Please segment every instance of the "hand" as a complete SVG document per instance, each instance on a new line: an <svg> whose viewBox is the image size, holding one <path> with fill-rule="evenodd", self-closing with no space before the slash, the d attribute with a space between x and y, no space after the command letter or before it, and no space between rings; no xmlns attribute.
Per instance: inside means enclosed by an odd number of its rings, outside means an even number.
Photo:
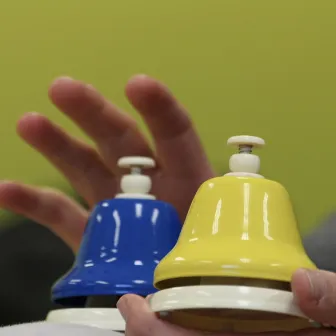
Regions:
<svg viewBox="0 0 336 336"><path fill-rule="evenodd" d="M295 298L300 308L307 316L317 322L336 327L336 274L323 271L314 271L298 270L294 275L292 281L292 287ZM210 334L188 330L173 325L160 320L156 316L150 309L147 300L135 295L125 295L118 301L118 307L126 322L126 336L203 336ZM321 336L336 335L336 330L329 329L310 329L293 333L293 335L300 336ZM264 336L284 336L288 333L262 333L258 335ZM238 336L240 334L224 333L217 336ZM248 334L242 334L239 336L245 336ZM258 334L251 334L257 336Z"/></svg>
<svg viewBox="0 0 336 336"><path fill-rule="evenodd" d="M153 79L142 75L131 78L126 87L126 94L130 102L140 114L147 125L154 139L155 149L152 149L144 135L140 132L134 119L109 102L90 85L68 78L60 78L53 83L49 91L50 99L61 111L81 128L96 143L97 149L73 137L42 115L31 113L26 114L18 123L17 129L20 136L30 145L38 151L68 179L73 187L91 208L98 202L104 199L113 197L119 189L120 172L116 166L117 160L121 157L131 155L151 156L157 161L157 168L152 172L153 184L152 192L161 200L169 202L176 207L183 221L195 193L202 182L214 176L213 171L206 157L198 136L186 111L174 98L164 85ZM49 228L66 242L75 252L78 248L88 216L88 211L64 194L52 189L30 186L15 182L1 182L0 187L0 207L23 215Z"/></svg>

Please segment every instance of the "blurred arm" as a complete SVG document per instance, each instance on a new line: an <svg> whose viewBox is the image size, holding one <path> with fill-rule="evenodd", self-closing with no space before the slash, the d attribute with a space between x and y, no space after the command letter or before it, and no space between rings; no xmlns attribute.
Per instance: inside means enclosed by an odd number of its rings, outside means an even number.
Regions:
<svg viewBox="0 0 336 336"><path fill-rule="evenodd" d="M70 249L57 237L47 229L38 224L32 222L25 219L16 219L16 217L7 225L1 222L0 233L0 267L1 271L0 286L0 326L14 325L20 323L24 323L44 320L48 312L53 309L58 308L51 302L50 295L50 290L54 282L61 276L70 269L73 262L73 255Z"/></svg>
<svg viewBox="0 0 336 336"><path fill-rule="evenodd" d="M336 213L333 213L320 225L312 232L303 238L303 243L305 248L308 255L311 259L320 269L329 271L336 272Z"/></svg>

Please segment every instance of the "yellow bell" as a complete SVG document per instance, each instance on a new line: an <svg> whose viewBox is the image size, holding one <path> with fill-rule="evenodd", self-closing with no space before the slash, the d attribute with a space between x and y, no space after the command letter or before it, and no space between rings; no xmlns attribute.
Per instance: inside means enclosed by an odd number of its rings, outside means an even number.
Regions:
<svg viewBox="0 0 336 336"><path fill-rule="evenodd" d="M239 146L239 152L230 158L230 173L207 181L201 185L192 203L179 239L173 250L160 262L155 271L154 284L160 291L151 296L151 309L164 319L181 326L204 331L217 332L231 331L240 332L292 331L316 326L308 320L294 303L290 285L293 272L299 268L315 269L315 266L305 253L288 193L283 186L276 182L266 179L259 174L260 158L251 152L253 147L262 147L264 143L263 139L249 136L237 136L229 139L228 144Z"/></svg>

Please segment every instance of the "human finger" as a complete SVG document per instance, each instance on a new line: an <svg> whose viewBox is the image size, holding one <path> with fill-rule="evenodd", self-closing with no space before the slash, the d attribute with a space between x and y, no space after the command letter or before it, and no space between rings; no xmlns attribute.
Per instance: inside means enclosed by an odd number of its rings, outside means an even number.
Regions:
<svg viewBox="0 0 336 336"><path fill-rule="evenodd" d="M202 334L195 331L190 331L165 322L157 318L155 314L151 311L147 300L139 296L130 294L122 297L118 302L117 306L119 310L126 322L126 335L129 336L195 336L201 336Z"/></svg>
<svg viewBox="0 0 336 336"><path fill-rule="evenodd" d="M78 249L88 217L87 211L69 197L55 190L48 188L36 187L25 185L17 182L3 181L0 184L0 207L13 212L24 216L43 225L48 228L61 238L75 253Z"/></svg>
<svg viewBox="0 0 336 336"><path fill-rule="evenodd" d="M302 312L312 319L327 326L331 326L336 327L336 274L331 272L300 269L293 275L292 284L292 288L297 302Z"/></svg>
<svg viewBox="0 0 336 336"><path fill-rule="evenodd" d="M75 189L87 202L91 206L103 199L112 197L116 192L118 187L117 182L110 171L104 163L99 154L95 149L84 143L74 138L68 134L58 126L54 124L45 117L34 113L28 113L20 119L17 126L17 130L20 136L30 145L45 157L66 177Z"/></svg>
<svg viewBox="0 0 336 336"><path fill-rule="evenodd" d="M49 92L50 99L61 111L71 119L85 132L95 141L103 157L110 169L114 171L119 171L116 164L118 159L123 156L135 155L146 156L153 156L152 151L145 138L140 131L134 119L129 115L123 112L110 102L103 97L95 88L80 81L71 79L72 78L64 77L56 80L51 86Z"/></svg>
<svg viewBox="0 0 336 336"><path fill-rule="evenodd" d="M132 78L128 83L126 87L126 94L132 104L139 112L146 123L155 141L156 151L162 165L170 171L173 175L193 177L196 176L202 179L202 177L208 178L212 173L212 169L208 161L199 137L189 115L184 108L174 97L165 85L156 80L144 75L139 75Z"/></svg>

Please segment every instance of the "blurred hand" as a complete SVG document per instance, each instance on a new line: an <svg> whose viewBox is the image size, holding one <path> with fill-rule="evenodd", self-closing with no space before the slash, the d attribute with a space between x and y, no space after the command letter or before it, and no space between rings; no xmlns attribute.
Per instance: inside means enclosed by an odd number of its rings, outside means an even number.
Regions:
<svg viewBox="0 0 336 336"><path fill-rule="evenodd" d="M336 327L336 274L323 271L314 271L298 270L294 275L292 281L292 287L295 298L303 313L315 321L328 325ZM207 335L220 336L247 336L247 334L236 334L232 333L212 334L193 331L184 329L165 322L157 318L155 314L151 311L147 300L135 295L125 295L118 301L118 307L126 322L126 336L203 336ZM336 335L336 330L328 329L309 329L291 334L298 336L321 336ZM275 333L249 334L257 336L259 335L266 336L284 336L289 334L287 333L279 332Z"/></svg>
<svg viewBox="0 0 336 336"><path fill-rule="evenodd" d="M169 202L175 206L183 221L194 195L200 184L214 175L189 116L164 85L144 75L132 78L128 83L125 91L130 102L141 115L148 127L154 140L154 150L138 128L135 120L102 97L92 86L69 78L61 78L55 81L50 88L49 95L52 102L93 140L96 147L91 146L73 137L42 115L35 113L28 113L19 120L17 128L19 135L30 145L38 151L66 177L79 195L83 197L91 208L101 200L112 197L119 189L120 172L116 164L120 157L131 155L151 156L157 161L157 168L151 173L153 180L153 192L159 199ZM67 243L76 252L79 246L83 231L88 218L88 211L66 195L52 189L25 185L18 182L3 181L0 185L0 207L23 215L49 228ZM318 322L336 326L336 275L328 272L308 272L301 270L294 275L292 287L298 303L304 313ZM185 330L158 320L149 308L146 300L133 295L126 295L119 301L119 308L127 322L127 336L202 336L201 333ZM334 331L317 329L298 333L297 335L308 336L336 335ZM278 333L272 336L282 336Z"/></svg>
<svg viewBox="0 0 336 336"><path fill-rule="evenodd" d="M83 197L91 208L99 201L113 197L119 188L120 172L117 166L117 161L120 157L132 155L151 156L157 161L157 168L151 173L153 180L152 192L161 200L166 201L175 206L183 220L195 193L202 182L215 175L206 157L198 136L186 111L174 98L165 86L154 79L142 75L131 78L125 89L128 99L144 120L150 130L156 147L152 149L144 135L139 131L135 120L108 101L91 86L70 78L60 78L51 85L49 92L50 99L60 110L75 123L94 141L96 148L73 137L42 115L35 113L28 113L19 120L17 127L18 134L30 145L39 152L65 176L79 195ZM49 228L66 242L75 252L78 248L88 216L88 211L64 194L49 188L34 187L16 182L3 181L0 185L0 207L25 216Z"/></svg>

